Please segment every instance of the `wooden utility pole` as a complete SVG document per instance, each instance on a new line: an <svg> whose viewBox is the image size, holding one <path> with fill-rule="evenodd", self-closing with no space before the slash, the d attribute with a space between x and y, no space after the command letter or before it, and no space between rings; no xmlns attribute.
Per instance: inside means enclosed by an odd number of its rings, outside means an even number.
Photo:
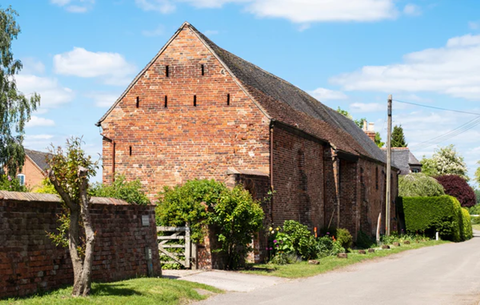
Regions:
<svg viewBox="0 0 480 305"><path fill-rule="evenodd" d="M387 142L387 158L386 181L386 210L385 229L385 233L388 237L390 234L390 222L391 216L390 218L391 200L391 144L392 122L392 95L389 95L388 100L388 119Z"/></svg>

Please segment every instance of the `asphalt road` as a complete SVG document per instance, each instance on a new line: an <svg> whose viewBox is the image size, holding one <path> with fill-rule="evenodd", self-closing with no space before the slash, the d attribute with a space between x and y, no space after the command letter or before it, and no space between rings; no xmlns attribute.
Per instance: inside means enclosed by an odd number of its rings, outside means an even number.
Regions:
<svg viewBox="0 0 480 305"><path fill-rule="evenodd" d="M362 305L367 304L400 304L405 305L424 304L459 304L463 305L480 304L480 232L476 231L472 240L461 243L454 243L437 246L411 250L373 261L358 264L336 271L304 279L285 281L269 285L245 292L231 292L213 296L206 300L195 304L243 304L289 304L333 304L337 305L348 304Z"/></svg>

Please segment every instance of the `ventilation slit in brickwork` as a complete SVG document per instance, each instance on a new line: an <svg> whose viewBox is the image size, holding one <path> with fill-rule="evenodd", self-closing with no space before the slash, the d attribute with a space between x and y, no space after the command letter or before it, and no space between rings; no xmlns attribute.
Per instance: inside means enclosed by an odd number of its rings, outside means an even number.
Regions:
<svg viewBox="0 0 480 305"><path fill-rule="evenodd" d="M129 155L132 156L132 146L129 146Z"/></svg>
<svg viewBox="0 0 480 305"><path fill-rule="evenodd" d="M169 77L169 67L167 64L165 68L165 73L166 77Z"/></svg>
<svg viewBox="0 0 480 305"><path fill-rule="evenodd" d="M201 75L203 76L205 71L204 70L204 66L205 65L201 64Z"/></svg>
<svg viewBox="0 0 480 305"><path fill-rule="evenodd" d="M230 105L230 94L227 94L227 105Z"/></svg>
<svg viewBox="0 0 480 305"><path fill-rule="evenodd" d="M194 108L195 107L197 106L197 102L196 95L194 95L193 104Z"/></svg>
<svg viewBox="0 0 480 305"><path fill-rule="evenodd" d="M138 95L136 98L136 108L139 108L139 105L140 101Z"/></svg>
<svg viewBox="0 0 480 305"><path fill-rule="evenodd" d="M167 108L167 105L168 99L167 95L165 95L164 102L164 107Z"/></svg>

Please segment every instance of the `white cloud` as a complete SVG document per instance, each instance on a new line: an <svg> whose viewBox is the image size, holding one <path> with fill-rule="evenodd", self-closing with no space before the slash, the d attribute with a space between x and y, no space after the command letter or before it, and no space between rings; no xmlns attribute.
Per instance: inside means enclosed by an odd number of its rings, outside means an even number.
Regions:
<svg viewBox="0 0 480 305"><path fill-rule="evenodd" d="M49 126L54 126L55 124L55 122L53 120L39 117L35 116L31 116L31 120L26 123L26 127L30 127Z"/></svg>
<svg viewBox="0 0 480 305"><path fill-rule="evenodd" d="M62 7L64 7L66 11L74 13L84 13L93 8L94 3L95 5L95 0L50 0L50 3Z"/></svg>
<svg viewBox="0 0 480 305"><path fill-rule="evenodd" d="M47 152L53 141L54 141L55 137L54 135L45 134L41 134L33 135L26 134L24 139L23 144L26 148Z"/></svg>
<svg viewBox="0 0 480 305"><path fill-rule="evenodd" d="M344 93L340 91L336 91L324 88L318 88L314 90L309 92L308 93L320 101L335 100L343 100L349 98Z"/></svg>
<svg viewBox="0 0 480 305"><path fill-rule="evenodd" d="M386 111L387 107L386 105L378 103L354 103L350 104L350 109L354 112L359 112L363 113L367 112L371 112Z"/></svg>
<svg viewBox="0 0 480 305"><path fill-rule="evenodd" d="M219 34L219 31L217 30L207 30L202 33L206 35L206 36L210 36Z"/></svg>
<svg viewBox="0 0 480 305"><path fill-rule="evenodd" d="M112 106L118 98L120 95L120 93L116 93L98 92L93 92L86 95L86 96L93 99L96 107L106 108Z"/></svg>
<svg viewBox="0 0 480 305"><path fill-rule="evenodd" d="M175 5L173 4L168 0L135 0L136 5L145 11L155 11L164 14L172 13L175 9Z"/></svg>
<svg viewBox="0 0 480 305"><path fill-rule="evenodd" d="M470 21L469 23L468 21L469 28L473 30L477 30L480 29L480 21Z"/></svg>
<svg viewBox="0 0 480 305"><path fill-rule="evenodd" d="M31 57L27 57L22 59L21 60L23 67L21 71L24 74L43 74L45 71L45 66L42 62L35 59Z"/></svg>
<svg viewBox="0 0 480 305"><path fill-rule="evenodd" d="M152 30L144 30L142 31L142 35L149 37L161 36L162 35L165 33L165 28L163 25L159 25L159 26Z"/></svg>
<svg viewBox="0 0 480 305"><path fill-rule="evenodd" d="M296 23L340 21L355 21L359 22L370 21L375 21L387 19L394 19L398 13L392 0L345 0L341 1L323 0L303 0L300 5L297 0L257 0L248 6L247 10L252 13L260 17L280 18L284 18Z"/></svg>
<svg viewBox="0 0 480 305"><path fill-rule="evenodd" d="M404 14L411 16L420 16L422 13L421 8L418 6L414 4L406 4L403 10Z"/></svg>
<svg viewBox="0 0 480 305"><path fill-rule="evenodd" d="M137 69L134 65L127 62L123 56L117 53L97 52L91 52L81 48L75 47L72 51L60 54L54 55L54 68L56 73L64 75L69 75L87 78L91 78L98 77L102 79L104 83L114 85L120 85L122 86L129 83Z"/></svg>
<svg viewBox="0 0 480 305"><path fill-rule="evenodd" d="M146 11L156 11L165 14L170 13L174 11L177 3L187 3L199 8L219 8L226 4L231 3L244 4L247 11L259 17L274 18L283 18L296 23L343 21L368 22L397 18L398 12L393 0L303 0L299 2L298 0L135 0L137 6Z"/></svg>
<svg viewBox="0 0 480 305"><path fill-rule="evenodd" d="M41 95L41 100L40 104L42 108L53 108L66 103L70 102L74 97L74 92L69 88L60 86L57 80L53 78L45 77L41 77L30 74L20 74L15 76L16 81L18 89L24 94L28 96L36 92Z"/></svg>
<svg viewBox="0 0 480 305"><path fill-rule="evenodd" d="M330 80L333 84L341 85L344 90L381 91L391 93L420 92L434 92L472 100L480 100L480 52L480 36L466 35L449 39L445 47L428 49L404 55L403 63L383 66L365 66L359 70L334 77Z"/></svg>

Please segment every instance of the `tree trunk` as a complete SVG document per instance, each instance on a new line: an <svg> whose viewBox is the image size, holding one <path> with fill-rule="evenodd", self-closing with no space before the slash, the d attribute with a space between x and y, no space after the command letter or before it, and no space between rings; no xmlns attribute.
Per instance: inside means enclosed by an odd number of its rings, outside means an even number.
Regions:
<svg viewBox="0 0 480 305"><path fill-rule="evenodd" d="M74 276L74 282L72 294L74 296L80 296L80 281L83 269L83 261L78 252L78 248L80 247L79 235L80 227L79 225L80 211L78 208L70 209L69 239L69 250L73 268Z"/></svg>

